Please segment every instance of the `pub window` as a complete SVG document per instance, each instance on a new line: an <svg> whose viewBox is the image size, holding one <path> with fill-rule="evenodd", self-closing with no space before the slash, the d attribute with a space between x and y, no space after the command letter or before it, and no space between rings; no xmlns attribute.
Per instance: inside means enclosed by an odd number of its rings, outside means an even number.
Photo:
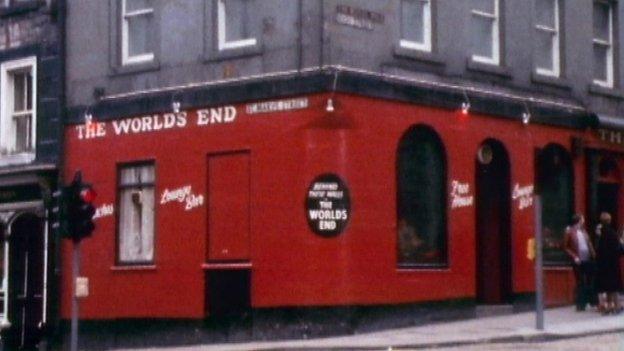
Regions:
<svg viewBox="0 0 624 351"><path fill-rule="evenodd" d="M250 0L218 0L217 7L218 50L222 50L233 49L250 46L254 46L258 43L256 39L252 34L250 16Z"/></svg>
<svg viewBox="0 0 624 351"><path fill-rule="evenodd" d="M415 126L406 132L400 141L397 153L397 262L399 267L424 266L445 266L447 262L446 203L446 158L443 144L435 131L425 126Z"/></svg>
<svg viewBox="0 0 624 351"><path fill-rule="evenodd" d="M565 230L570 223L574 210L573 174L572 163L569 153L559 145L551 144L544 148L538 155L538 187L541 191L542 201L542 223L543 243L544 261L549 264L564 264L569 262L564 251L563 242Z"/></svg>
<svg viewBox="0 0 624 351"><path fill-rule="evenodd" d="M121 0L121 64L124 65L154 61L154 28L153 20L154 10L152 0Z"/></svg>
<svg viewBox="0 0 624 351"><path fill-rule="evenodd" d="M432 33L431 12L431 0L403 0L401 3L401 35L400 46L408 49L412 49L424 51L431 51L432 47L431 42Z"/></svg>
<svg viewBox="0 0 624 351"><path fill-rule="evenodd" d="M613 27L614 29L614 4L606 0L595 0L593 4L593 83L604 87L611 88L614 84L614 52L613 48L614 36Z"/></svg>
<svg viewBox="0 0 624 351"><path fill-rule="evenodd" d="M152 263L154 259L154 197L155 169L153 164L136 164L120 167L118 171L118 201L119 205L118 226L118 264L133 264Z"/></svg>
<svg viewBox="0 0 624 351"><path fill-rule="evenodd" d="M1 65L1 86L0 93L2 97L2 117L0 123L0 153L5 160L18 163L33 161L35 156L36 108L36 57L29 58L6 62Z"/></svg>
<svg viewBox="0 0 624 351"><path fill-rule="evenodd" d="M500 64L500 0L471 0L472 6L471 16L472 24L472 60L478 62L496 65Z"/></svg>

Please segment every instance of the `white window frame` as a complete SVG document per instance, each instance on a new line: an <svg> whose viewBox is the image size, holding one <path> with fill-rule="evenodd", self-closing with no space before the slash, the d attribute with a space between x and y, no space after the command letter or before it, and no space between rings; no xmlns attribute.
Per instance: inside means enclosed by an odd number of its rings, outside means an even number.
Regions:
<svg viewBox="0 0 624 351"><path fill-rule="evenodd" d="M431 4L431 0L412 0L415 1L421 2L425 4L423 12L423 26L424 42L419 42L402 38L400 39L399 44L402 47L408 49L430 52L432 51L432 27ZM404 24L400 23L402 29ZM402 5L405 0L402 0L401 6ZM404 11L402 6L400 11ZM403 33L400 34L403 36Z"/></svg>
<svg viewBox="0 0 624 351"><path fill-rule="evenodd" d="M218 34L217 45L219 51L231 49L235 49L244 47L253 46L257 45L257 39L252 37L238 40L231 41L227 41L226 35L227 23L227 16L225 8L225 0L217 0L217 30Z"/></svg>
<svg viewBox="0 0 624 351"><path fill-rule="evenodd" d="M143 9L134 11L126 12L126 6L127 0L121 0L121 7L120 11L121 17L121 37L122 65L134 64L153 61L154 59L153 47L152 52L138 55L130 56L129 53L129 27L128 23L130 18L141 16L153 16L154 12L154 8Z"/></svg>
<svg viewBox="0 0 624 351"><path fill-rule="evenodd" d="M551 35L552 55L553 69L551 70L546 69L535 66L536 73L541 75L555 77L559 77L561 73L560 52L560 27L559 4L559 0L554 0L554 13L555 27L553 28L540 24L535 24L535 29L539 31L547 33ZM538 1L544 1L542 0L535 0Z"/></svg>
<svg viewBox="0 0 624 351"><path fill-rule="evenodd" d="M3 150L0 153L0 165L28 163L35 159L36 149L37 103L37 60L35 56L26 58L5 62L0 65L0 94L2 102L2 107L0 111L0 148ZM11 149L15 147L15 131L12 126L14 98L14 91L11 76L13 72L30 70L32 81L32 108L30 112L32 116L30 128L30 150L25 152L13 153Z"/></svg>
<svg viewBox="0 0 624 351"><path fill-rule="evenodd" d="M593 0L592 5L597 2L607 5L609 10L608 17L609 22L608 23L609 28L608 29L608 42L601 39L592 38L592 51L594 46L599 45L607 48L606 73L606 80L593 79L593 83L599 86L610 88L614 87L614 63L613 40L613 28L614 4L609 1ZM592 19L593 17L593 11L592 13Z"/></svg>
<svg viewBox="0 0 624 351"><path fill-rule="evenodd" d="M492 21L492 57L481 56L474 54L472 56L473 61L487 64L496 65L500 65L500 0L491 0L494 1L494 14L490 13L479 10L473 9L471 11L472 16L476 16L488 18Z"/></svg>
<svg viewBox="0 0 624 351"><path fill-rule="evenodd" d="M140 163L122 164L118 165L117 198L119 212L117 219L116 265L122 266L143 265L153 265L155 261L155 251L156 217L157 196L156 191L156 166L154 162L138 162ZM133 257L122 257L122 236L124 236L126 245L133 235L143 238L144 232L134 233L130 230L124 227L122 220L125 206L131 204L124 204L122 196L124 192L130 191L131 197L134 201L135 196L139 201L144 202L143 197L146 189L151 189L152 195L152 213L151 233L145 233L151 236L151 256L148 260L137 256ZM138 182L134 181L127 183L122 183L122 174L123 170L132 169L138 169L149 166L152 170L154 179L150 181L140 180ZM142 217L138 221L142 221Z"/></svg>

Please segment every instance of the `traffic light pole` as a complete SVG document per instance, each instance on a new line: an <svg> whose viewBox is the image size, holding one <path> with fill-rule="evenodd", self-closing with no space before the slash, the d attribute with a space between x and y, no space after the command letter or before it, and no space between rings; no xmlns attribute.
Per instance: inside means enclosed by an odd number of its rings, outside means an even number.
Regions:
<svg viewBox="0 0 624 351"><path fill-rule="evenodd" d="M536 322L536 330L544 330L544 286L543 263L542 211L541 196L537 193L534 198L535 203L534 204L535 216L534 214L535 226L535 300Z"/></svg>
<svg viewBox="0 0 624 351"><path fill-rule="evenodd" d="M76 285L77 279L80 273L80 240L73 241L72 274L72 296L71 319L70 351L78 351L78 325L79 307L79 303L78 299L76 295Z"/></svg>

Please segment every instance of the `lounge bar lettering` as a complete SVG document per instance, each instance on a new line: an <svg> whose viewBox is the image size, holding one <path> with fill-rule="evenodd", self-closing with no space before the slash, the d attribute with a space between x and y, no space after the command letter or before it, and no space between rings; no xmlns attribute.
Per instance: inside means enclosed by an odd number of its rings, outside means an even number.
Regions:
<svg viewBox="0 0 624 351"><path fill-rule="evenodd" d="M172 113L156 114L122 119L113 121L109 124L104 122L90 122L75 126L78 139L81 140L106 137L111 132L117 136L161 131L175 129L182 129L192 124L196 126L203 127L213 125L234 123L237 117L237 109L233 105L213 108L197 110L195 114L184 111L177 113Z"/></svg>
<svg viewBox="0 0 624 351"><path fill-rule="evenodd" d="M317 234L326 237L336 236L344 230L348 222L350 215L350 201L349 192L344 182L336 174L323 174L314 179L307 192L306 205L306 211L308 223L311 229Z"/></svg>

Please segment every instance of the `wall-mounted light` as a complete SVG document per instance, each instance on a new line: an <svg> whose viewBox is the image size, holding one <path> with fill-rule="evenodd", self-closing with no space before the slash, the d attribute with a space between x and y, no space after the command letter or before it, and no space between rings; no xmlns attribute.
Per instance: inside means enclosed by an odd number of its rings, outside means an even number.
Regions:
<svg viewBox="0 0 624 351"><path fill-rule="evenodd" d="M171 99L171 108L174 114L175 113L180 113L181 109L181 104L180 93L179 91L175 91L172 96Z"/></svg>
<svg viewBox="0 0 624 351"><path fill-rule="evenodd" d="M461 104L461 110L462 114L467 115L470 111L471 106L470 101L465 90L463 90L463 96L464 100Z"/></svg>
<svg viewBox="0 0 624 351"><path fill-rule="evenodd" d="M328 112L330 113L335 111L334 102L332 97L330 97L329 99L328 97L327 103L325 108L326 112Z"/></svg>
<svg viewBox="0 0 624 351"><path fill-rule="evenodd" d="M173 101L172 104L172 111L177 114L178 113L180 113L181 105L182 104L178 101Z"/></svg>
<svg viewBox="0 0 624 351"><path fill-rule="evenodd" d="M523 125L528 125L530 122L532 116L531 115L528 105L525 102L524 105L525 110L522 114L522 121Z"/></svg>

